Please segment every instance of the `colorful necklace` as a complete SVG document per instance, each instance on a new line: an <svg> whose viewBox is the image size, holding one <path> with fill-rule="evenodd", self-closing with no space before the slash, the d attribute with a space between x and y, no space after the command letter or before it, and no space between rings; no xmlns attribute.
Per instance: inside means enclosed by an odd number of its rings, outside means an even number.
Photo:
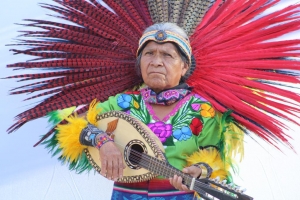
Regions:
<svg viewBox="0 0 300 200"><path fill-rule="evenodd" d="M191 89L193 88L189 87L186 83L184 83L175 87L165 90L162 91L157 94L150 88L145 88L141 89L141 94L145 102L152 104L165 105L171 105L178 101L182 99L186 96L191 93Z"/></svg>

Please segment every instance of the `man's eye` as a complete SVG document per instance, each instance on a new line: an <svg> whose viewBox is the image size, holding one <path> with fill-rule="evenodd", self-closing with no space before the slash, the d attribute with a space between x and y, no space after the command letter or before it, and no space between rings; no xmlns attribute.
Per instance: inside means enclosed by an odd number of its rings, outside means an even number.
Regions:
<svg viewBox="0 0 300 200"><path fill-rule="evenodd" d="M154 53L152 52L145 52L145 55L152 55Z"/></svg>

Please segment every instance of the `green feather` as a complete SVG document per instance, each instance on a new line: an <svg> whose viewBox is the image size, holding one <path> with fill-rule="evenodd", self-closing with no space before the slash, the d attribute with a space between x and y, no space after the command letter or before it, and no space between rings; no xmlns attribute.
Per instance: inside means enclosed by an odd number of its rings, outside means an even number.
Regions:
<svg viewBox="0 0 300 200"><path fill-rule="evenodd" d="M61 155L62 149L58 148L58 141L56 137L58 131L55 131L54 135L49 139L44 141L42 144L46 146L44 147L49 150L49 152L52 156L52 157L56 156L55 157L59 155L58 160L64 165L68 165L69 169L72 170L76 171L76 173L80 173L79 174L85 171L88 172L92 170L93 168L91 164L89 162L87 158L85 153L82 153L78 159L78 160L71 162Z"/></svg>
<svg viewBox="0 0 300 200"><path fill-rule="evenodd" d="M56 110L48 113L47 116L49 117L48 122L52 124L54 126L55 126L70 115L72 114L76 107L74 106L72 107L61 110Z"/></svg>

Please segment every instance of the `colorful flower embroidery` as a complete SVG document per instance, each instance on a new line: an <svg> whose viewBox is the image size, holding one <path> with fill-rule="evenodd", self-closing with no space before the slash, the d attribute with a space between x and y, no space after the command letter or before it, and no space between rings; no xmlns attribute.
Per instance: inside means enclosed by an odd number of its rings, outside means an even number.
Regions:
<svg viewBox="0 0 300 200"><path fill-rule="evenodd" d="M130 114L138 119L145 124L149 124L151 120L151 116L150 115L148 111L147 113L147 108L145 106L144 101L142 101L142 96L140 95L131 95L132 99L131 102L130 110Z"/></svg>
<svg viewBox="0 0 300 200"><path fill-rule="evenodd" d="M171 90L166 92L163 94L163 97L166 99L171 99L172 97L179 98L179 93L177 91Z"/></svg>
<svg viewBox="0 0 300 200"><path fill-rule="evenodd" d="M133 103L134 107L137 109L141 108L140 107L139 103L138 102L134 100Z"/></svg>
<svg viewBox="0 0 300 200"><path fill-rule="evenodd" d="M192 135L191 129L189 127L185 126L180 129L175 130L173 133L173 137L180 141L185 140L185 141L189 139Z"/></svg>
<svg viewBox="0 0 300 200"><path fill-rule="evenodd" d="M192 103L194 104L191 104L192 109L195 111L199 111L200 107L201 104L197 103Z"/></svg>
<svg viewBox="0 0 300 200"><path fill-rule="evenodd" d="M215 116L215 112L214 108L209 104L205 103L201 105L201 110L200 112L201 116L206 117L214 118L213 117Z"/></svg>
<svg viewBox="0 0 300 200"><path fill-rule="evenodd" d="M203 97L197 94L193 95L200 100L205 102L209 101L207 100Z"/></svg>
<svg viewBox="0 0 300 200"><path fill-rule="evenodd" d="M196 118L195 118L191 121L190 128L191 130L194 135L198 136L201 131L202 131L203 125L203 124L200 119Z"/></svg>
<svg viewBox="0 0 300 200"><path fill-rule="evenodd" d="M141 95L142 95L145 102L152 104L152 103L156 104L165 105L170 105L174 103L175 102L179 101L185 97L189 94L190 94L190 90L185 89L181 89L173 90L163 91L157 94L152 90L148 88L146 88L141 90Z"/></svg>
<svg viewBox="0 0 300 200"><path fill-rule="evenodd" d="M160 121L159 122L151 123L148 124L148 126L160 140L163 144L170 135L171 137L172 131L172 125L170 124L166 124Z"/></svg>
<svg viewBox="0 0 300 200"><path fill-rule="evenodd" d="M132 96L126 94L122 94L118 97L117 102L118 106L119 106L124 109L126 109L130 107L130 103L132 99Z"/></svg>

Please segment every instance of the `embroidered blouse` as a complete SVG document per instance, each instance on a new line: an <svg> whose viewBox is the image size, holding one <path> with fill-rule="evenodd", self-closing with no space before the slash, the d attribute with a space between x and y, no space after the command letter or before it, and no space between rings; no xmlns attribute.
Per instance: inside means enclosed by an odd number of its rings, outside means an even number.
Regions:
<svg viewBox="0 0 300 200"><path fill-rule="evenodd" d="M165 154L170 164L179 169L186 167L186 158L200 148L211 147L218 147L220 143L222 129L220 122L221 115L217 113L208 101L198 95L192 93L181 99L170 113L161 120L158 118L150 104L145 102L142 95L138 93L124 93L109 98L108 101L98 104L97 107L101 108L102 113L114 110L117 111L123 111L135 117L147 125L159 138L165 149ZM146 92L142 88L141 92Z"/></svg>

